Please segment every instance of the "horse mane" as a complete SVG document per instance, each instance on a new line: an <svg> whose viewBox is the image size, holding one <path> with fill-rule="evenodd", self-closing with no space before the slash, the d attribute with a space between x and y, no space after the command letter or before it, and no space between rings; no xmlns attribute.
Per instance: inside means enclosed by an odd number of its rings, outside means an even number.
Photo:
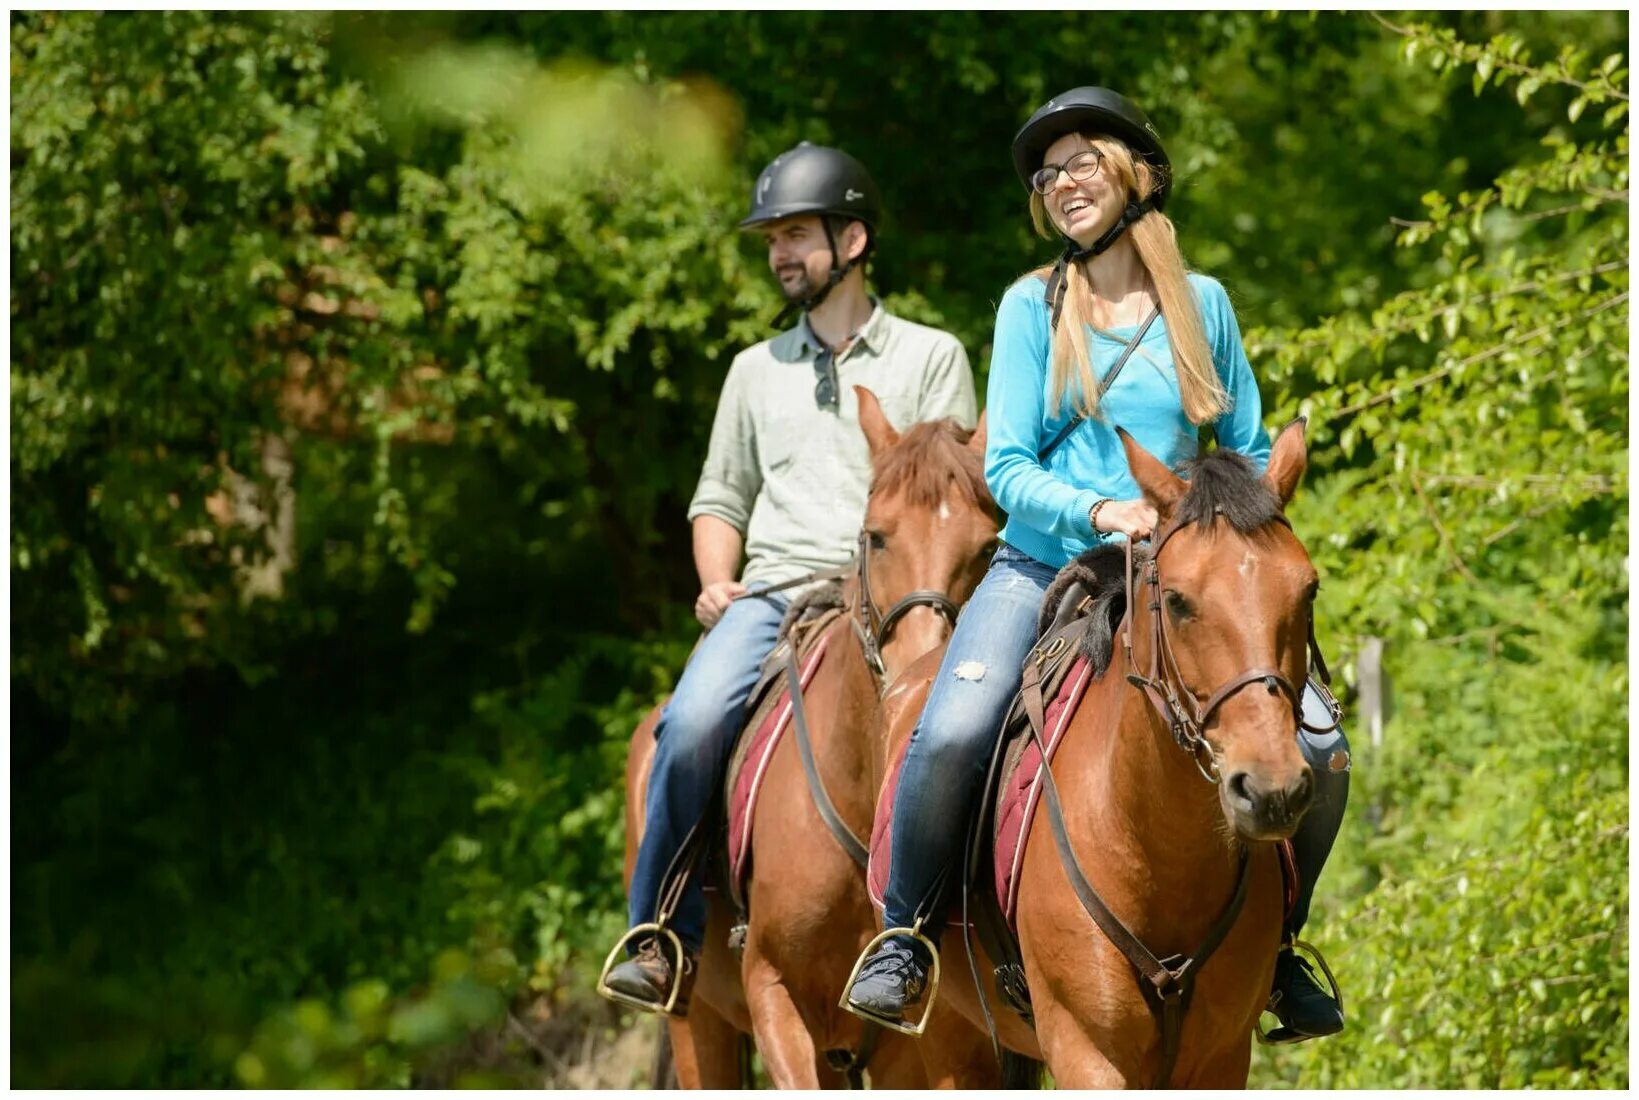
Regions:
<svg viewBox="0 0 1639 1100"><path fill-rule="evenodd" d="M905 431L896 444L877 457L871 489L871 494L903 492L912 506L932 508L943 502L952 484L965 501L989 509L994 509L994 501L984 479L982 458L967 446L974 432L950 417L918 423Z"/></svg>

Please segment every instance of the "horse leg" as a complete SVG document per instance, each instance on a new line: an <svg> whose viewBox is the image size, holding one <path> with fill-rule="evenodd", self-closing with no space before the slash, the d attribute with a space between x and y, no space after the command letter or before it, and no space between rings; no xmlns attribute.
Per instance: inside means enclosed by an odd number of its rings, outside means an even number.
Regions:
<svg viewBox="0 0 1639 1100"><path fill-rule="evenodd" d="M878 1074L876 1060L871 1065L873 1087L995 1090L1003 1086L994 1051L987 1035L968 1021L942 989L933 1007L925 1033L913 1041L885 1035L878 1057L905 1049L915 1055L914 1071L908 1067L891 1071L884 1065L884 1074ZM899 1083L898 1076L913 1074L921 1081ZM886 1072L896 1074L891 1087Z"/></svg>
<svg viewBox="0 0 1639 1100"><path fill-rule="evenodd" d="M1250 1065L1252 1046L1250 1040L1243 1040L1220 1051L1218 1056L1204 1060L1188 1074L1174 1073L1173 1088L1204 1089L1242 1090L1246 1088Z"/></svg>
<svg viewBox="0 0 1639 1100"><path fill-rule="evenodd" d="M879 1036L877 1047L866 1066L871 1089L892 1090L926 1089L930 1087L929 1076L924 1068L921 1047L925 1039L914 1040L885 1032Z"/></svg>
<svg viewBox="0 0 1639 1100"><path fill-rule="evenodd" d="M780 971L756 949L754 938L746 944L742 974L753 1034L765 1068L775 1088L820 1089L821 1064L814 1040Z"/></svg>
<svg viewBox="0 0 1639 1100"><path fill-rule="evenodd" d="M1114 1062L1065 1004L1042 998L1036 1005L1037 1032L1046 1063L1050 1067L1056 1089L1108 1089L1150 1087L1154 1082L1134 1080L1130 1073Z"/></svg>
<svg viewBox="0 0 1639 1100"><path fill-rule="evenodd" d="M665 1019L657 1019L658 1031L658 1039L652 1060L649 1084L650 1089L674 1089L679 1087L669 1021Z"/></svg>
<svg viewBox="0 0 1639 1100"><path fill-rule="evenodd" d="M744 1087L741 1077L741 1034L708 1004L695 1000L685 1018L667 1018L666 1022L672 1045L672 1055L678 1084L685 1089L736 1089Z"/></svg>
<svg viewBox="0 0 1639 1100"><path fill-rule="evenodd" d="M1002 1076L993 1051L988 1043L975 1036L968 1036L976 1041L961 1045L929 1043L926 1035L920 1040L924 1047L921 1053L921 1073L926 1083L920 1087L936 1089L972 1089L995 1090L1002 1088Z"/></svg>

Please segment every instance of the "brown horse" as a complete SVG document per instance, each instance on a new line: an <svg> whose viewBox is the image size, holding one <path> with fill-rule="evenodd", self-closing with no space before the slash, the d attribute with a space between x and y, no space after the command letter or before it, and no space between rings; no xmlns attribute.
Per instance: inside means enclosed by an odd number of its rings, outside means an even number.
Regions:
<svg viewBox="0 0 1639 1100"><path fill-rule="evenodd" d="M752 825L748 925L741 959L726 946L732 915L721 896L714 897L689 1014L667 1022L678 1079L684 1087L735 1087L743 1082L742 1034L754 1034L770 1078L779 1087L836 1087L844 1080L824 1053L858 1049L862 1025L835 1004L850 963L870 937L871 909L861 872L822 822L807 784L795 739L788 730L768 763ZM982 577L996 534L994 506L982 477L983 423L972 434L948 420L915 425L902 435L888 422L872 392L858 386L860 422L873 458L873 481L863 526L865 556L843 589L845 614L832 625L825 659L802 694L818 772L841 819L856 837L869 838L876 789L868 780L879 768L871 757L884 685L921 653L943 642L952 623L931 600L908 604L912 594L939 594L953 606L966 600ZM627 884L640 838L657 707L634 732L627 768ZM925 1084L921 1060L907 1040L896 1036L882 1040L868 1063L874 1083L908 1088Z"/></svg>
<svg viewBox="0 0 1639 1100"><path fill-rule="evenodd" d="M1254 1025L1268 998L1281 927L1282 883L1274 842L1295 832L1314 785L1296 740L1296 694L1305 682L1316 571L1282 515L1307 463L1301 420L1280 433L1262 479L1228 457L1203 459L1192 481L1182 480L1122 433L1132 474L1159 515L1154 590L1136 588L1122 624L1132 648L1090 685L1052 763L1071 851L1096 894L1154 957L1187 956L1207 941L1224 913L1236 912L1225 934L1194 982L1168 1083L1185 1088L1245 1087ZM1034 1030L986 989L1003 1045L1046 1062L1059 1088L1154 1087L1163 1072L1162 1033L1128 958L1099 926L1073 888L1046 812L1036 813L1026 847L1018 889L1017 928L1035 1019ZM892 758L914 727L942 654L936 650L920 659L893 689L904 693L889 722L879 760ZM1184 751L1146 692L1127 677L1166 667L1180 700L1201 719L1196 752ZM943 996L976 1025L984 1019L967 967L953 959L944 968ZM945 1048L929 1030L922 1052L934 1077L942 1060L966 1062L969 1051ZM1243 853L1247 861L1244 903L1233 911ZM991 961L981 957L979 973L991 974Z"/></svg>

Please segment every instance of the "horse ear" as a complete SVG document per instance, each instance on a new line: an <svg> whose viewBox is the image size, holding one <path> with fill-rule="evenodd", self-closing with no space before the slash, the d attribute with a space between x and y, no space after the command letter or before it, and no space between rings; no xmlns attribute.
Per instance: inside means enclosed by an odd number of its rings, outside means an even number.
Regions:
<svg viewBox="0 0 1639 1100"><path fill-rule="evenodd" d="M855 385L854 390L858 399L860 427L865 435L873 460L898 443L900 436L886 417L875 394L867 387Z"/></svg>
<svg viewBox="0 0 1639 1100"><path fill-rule="evenodd" d="M1305 439L1306 417L1298 417L1282 429L1273 444L1265 475L1265 481L1278 497L1283 508L1291 499L1306 468L1307 456Z"/></svg>
<svg viewBox="0 0 1639 1100"><path fill-rule="evenodd" d="M968 448L977 453L983 460L987 438L986 414L981 412L974 430L967 444Z"/></svg>
<svg viewBox="0 0 1639 1100"><path fill-rule="evenodd" d="M1163 517L1170 515L1188 489L1188 484L1136 442L1130 434L1118 427L1117 431L1123 445L1130 469L1144 495Z"/></svg>

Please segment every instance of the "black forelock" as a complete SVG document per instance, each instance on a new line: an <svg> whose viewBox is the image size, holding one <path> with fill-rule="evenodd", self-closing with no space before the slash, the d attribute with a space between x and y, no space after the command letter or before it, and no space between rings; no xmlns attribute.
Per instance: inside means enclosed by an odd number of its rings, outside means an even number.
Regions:
<svg viewBox="0 0 1639 1100"><path fill-rule="evenodd" d="M1189 488L1177 507L1174 518L1178 524L1195 523L1210 525L1215 515L1222 516L1240 533L1251 533L1280 518L1283 509L1278 496L1258 473L1250 458L1232 450L1216 449L1186 464L1182 474L1189 481Z"/></svg>

